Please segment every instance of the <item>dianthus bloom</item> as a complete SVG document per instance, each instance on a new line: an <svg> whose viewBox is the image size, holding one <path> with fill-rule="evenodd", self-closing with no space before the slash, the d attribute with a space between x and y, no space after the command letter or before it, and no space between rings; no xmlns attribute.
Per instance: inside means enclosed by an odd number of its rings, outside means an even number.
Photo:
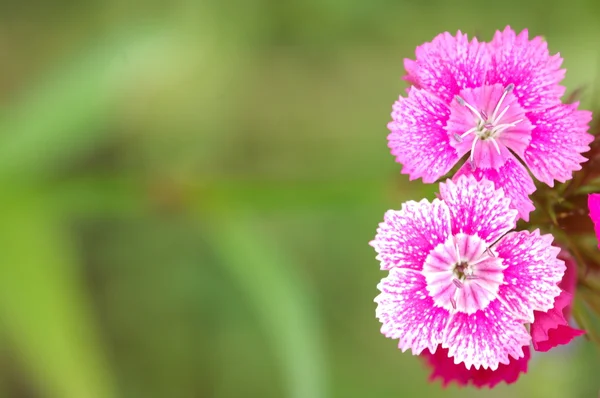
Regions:
<svg viewBox="0 0 600 398"><path fill-rule="evenodd" d="M412 179L422 178L425 183L433 183L447 173L468 153L468 160L455 175L474 175L478 180L485 178L502 187L521 217L526 220L534 207L528 196L535 191L535 186L527 170L515 156L521 159L537 179L551 186L557 181L564 182L571 178L572 172L581 168L580 164L586 160L580 153L588 151L593 137L587 133L591 112L577 110L578 104L562 104L560 99L565 89L558 84L565 77L559 54L550 55L545 41L539 36L529 41L527 29L517 35L509 26L503 32L497 31L491 43L470 40L459 31L456 36L446 33L440 34L430 43L426 43L416 48L416 60L405 59L406 79L412 84L407 97L400 97L393 107L392 120L389 125L388 145L399 163L403 164L402 172Z"/></svg>
<svg viewBox="0 0 600 398"><path fill-rule="evenodd" d="M535 320L530 326L533 348L537 351L547 351L556 346L569 343L572 339L586 332L571 327L568 322L571 311L571 305L575 288L577 274L576 265L573 259L567 251L563 249L557 256L566 263L566 270L562 280L558 285L562 290L561 294L555 298L554 306L546 312L534 311ZM530 347L523 347L524 357L518 359L510 358L509 364L500 364L496 370L468 368L463 363L455 364L452 358L448 358L448 350L439 348L433 354L426 350L422 354L431 370L430 380L441 379L443 387L453 382L463 386L471 384L477 387L486 387L491 388L501 382L509 384L516 382L520 374L527 372L530 355Z"/></svg>
<svg viewBox="0 0 600 398"><path fill-rule="evenodd" d="M427 349L433 354L440 350L456 364L463 364L467 368L498 370L501 364L507 365L525 356L531 338L524 324L534 322L534 311L545 312L553 308L555 299L562 291L557 285L562 279L565 269L564 262L556 257L560 249L551 245L552 236L528 231L510 232L515 226L518 215L516 210L510 208L510 200L488 180L483 179L478 182L474 176L461 176L454 182L450 180L440 185L439 198L432 201L406 202L399 211L388 210L371 244L375 249L382 269L389 270L389 275L380 281L376 314L382 324L381 332L389 338L398 339L401 351L410 349L415 356Z"/></svg>

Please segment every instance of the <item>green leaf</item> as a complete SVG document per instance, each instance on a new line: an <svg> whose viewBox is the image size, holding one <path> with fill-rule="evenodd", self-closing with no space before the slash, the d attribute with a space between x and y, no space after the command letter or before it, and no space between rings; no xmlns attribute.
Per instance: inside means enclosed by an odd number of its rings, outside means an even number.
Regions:
<svg viewBox="0 0 600 398"><path fill-rule="evenodd" d="M25 369L30 371L39 387L48 396L59 398L108 398L114 396L113 385L96 331L88 297L84 289L85 283L78 266L71 242L48 211L41 198L32 191L16 193L13 188L11 195L3 194L0 204L2 223L0 227L0 316L5 333L19 355Z"/></svg>
<svg viewBox="0 0 600 398"><path fill-rule="evenodd" d="M274 351L281 363L287 396L294 398L326 398L326 365L324 355L325 350L321 338L316 305L312 301L314 294L301 276L294 272L299 267L279 249L270 237L264 236L257 230L258 220L245 213L237 213L211 219L209 237L211 244L229 273L242 288L261 320L265 331L269 335Z"/></svg>

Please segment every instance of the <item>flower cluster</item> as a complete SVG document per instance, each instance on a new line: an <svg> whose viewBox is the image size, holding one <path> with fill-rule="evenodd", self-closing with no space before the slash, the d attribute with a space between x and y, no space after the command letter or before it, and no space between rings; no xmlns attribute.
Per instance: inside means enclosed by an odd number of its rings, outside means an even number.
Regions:
<svg viewBox="0 0 600 398"><path fill-rule="evenodd" d="M560 210L582 185L554 187L554 180L564 184L581 168L594 137L588 133L591 112L578 110L578 103L565 104L560 101L565 89L559 84L564 76L560 55L550 55L545 41L539 37L529 39L527 30L517 34L509 27L495 34L491 42L469 41L466 35L445 33L416 49L416 60L405 60L406 79L411 85L406 95L394 103L388 143L392 153L410 179L422 178L423 182L433 183L448 175L449 179L439 184L439 196L432 201L405 202L400 210L387 211L372 243L382 268L390 273L378 284L376 315L382 324L381 332L387 337L397 339L399 348L422 356L433 370L432 379L441 378L444 385L454 381L459 384L492 387L501 381L512 383L527 369L531 350L547 351L586 332L570 326L571 309L577 283L578 260L570 254L577 252L565 235L559 220L581 213L576 207ZM588 197L591 216L600 234L600 194ZM547 187L537 191L530 173ZM528 222L533 213L531 224L517 229L517 222Z"/></svg>

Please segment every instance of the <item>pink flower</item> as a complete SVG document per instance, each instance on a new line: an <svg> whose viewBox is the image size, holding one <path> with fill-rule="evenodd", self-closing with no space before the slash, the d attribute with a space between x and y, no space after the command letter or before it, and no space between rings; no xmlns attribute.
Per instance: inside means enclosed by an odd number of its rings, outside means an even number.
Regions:
<svg viewBox="0 0 600 398"><path fill-rule="evenodd" d="M561 291L557 285L562 279L565 269L564 261L557 259L558 248L551 246L552 236L528 231L511 232L518 217L516 210L510 208L510 200L488 180L483 179L479 182L472 176L461 176L454 182L450 180L440 186L440 198L432 201L406 202L399 211L388 210L371 244L375 249L382 268L390 273L379 283L378 288L381 292L376 298L377 307L376 314L382 324L381 332L387 337L397 339L399 348L403 351L410 349L414 355L419 355L426 349L435 354L437 349L445 349L455 364L463 364L467 368L498 370L499 366L524 357L523 347L529 345L531 338L524 324L534 322L534 311L548 311Z"/></svg>
<svg viewBox="0 0 600 398"><path fill-rule="evenodd" d="M590 194L588 197L588 203L589 213L590 217L594 224L595 230L596 235L599 241L600 241L600 194ZM600 248L600 242L598 247Z"/></svg>
<svg viewBox="0 0 600 398"><path fill-rule="evenodd" d="M555 298L554 307L546 312L534 311L535 320L530 327L533 345L536 351L546 351L560 344L567 344L575 337L586 333L581 330L573 328L568 324L571 310L572 294L575 290L576 280L576 265L573 259L567 251L561 250L558 257L566 263L566 270L562 280L558 286L563 290L559 296ZM467 369L464 364L454 364L453 360L448 357L448 350L439 348L433 354L425 349L421 354L432 369L430 380L441 379L444 387L453 382L461 386L471 384L479 388L484 387L491 388L502 381L508 384L515 383L522 372L526 374L530 357L530 347L523 347L525 356L518 359L510 358L510 364L500 364L496 370L486 369Z"/></svg>
<svg viewBox="0 0 600 398"><path fill-rule="evenodd" d="M571 306L576 286L577 270L575 261L567 251L562 249L558 257L564 261L566 265L566 270L563 279L558 285L561 289L561 293L555 300L553 308L546 312L534 311L535 319L530 328L534 350L545 352L558 345L568 344L575 337L585 334L585 331L573 328L568 323L571 313Z"/></svg>
<svg viewBox="0 0 600 398"><path fill-rule="evenodd" d="M447 173L468 153L468 160L457 173L456 177L465 174L488 179L503 189L522 219L528 220L530 211L534 208L529 195L535 191L535 185L527 170L516 157L521 159L537 179L551 186L555 180L563 182L571 178L572 172L581 168L580 164L586 160L580 153L588 151L592 136L587 133L591 112L577 110L578 104L562 104L560 99L565 89L558 84L564 77L564 69L560 69L562 60L558 54L550 56L545 42L540 36L529 40L527 29L518 35L508 26L503 32L497 31L491 43L470 40L459 31L456 36L446 33L440 34L430 43L426 43L416 48L416 60L405 59L406 79L412 84L407 97L400 97L393 107L392 120L389 125L388 145L399 163L403 164L402 173L408 174L411 180L421 178L427 183L434 182Z"/></svg>

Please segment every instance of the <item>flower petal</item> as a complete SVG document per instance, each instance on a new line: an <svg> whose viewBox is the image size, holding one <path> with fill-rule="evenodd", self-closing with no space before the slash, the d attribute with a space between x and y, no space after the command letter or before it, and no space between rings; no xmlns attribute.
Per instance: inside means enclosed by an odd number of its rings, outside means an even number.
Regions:
<svg viewBox="0 0 600 398"><path fill-rule="evenodd" d="M528 362L530 358L530 350L528 346L523 347L524 357L518 359L510 358L509 364L500 364L497 370L486 369L482 368L478 369L473 368L467 369L463 363L456 365L451 357L448 357L448 350L438 347L437 351L433 354L428 351L424 351L421 355L425 357L429 365L433 370L430 376L431 381L440 378L445 388L449 383L455 382L460 386L465 386L471 383L478 388L485 387L492 388L500 382L511 384L517 381L521 373L526 373L528 368Z"/></svg>
<svg viewBox="0 0 600 398"><path fill-rule="evenodd" d="M455 165L459 158L457 152L450 144L448 134L444 128L447 122L450 111L446 104L434 96L425 91L411 88L407 98L401 97L393 104L392 120L387 127L391 132L388 136L388 146L398 162L404 166L402 172L409 175L411 180L422 177L424 182L430 183L434 182L445 174Z"/></svg>
<svg viewBox="0 0 600 398"><path fill-rule="evenodd" d="M561 290L557 285L562 279L566 268L564 262L557 258L560 249L551 245L553 238L550 234L540 236L539 229L532 232L526 231L513 232L503 237L496 246L497 255L507 267L504 271L504 284L500 286L498 293L499 298L505 303L516 316L520 317L522 321L530 323L534 321L534 311L546 312L553 307L555 298L560 294Z"/></svg>
<svg viewBox="0 0 600 398"><path fill-rule="evenodd" d="M600 194L590 194L588 197L588 203L589 213L590 217L594 224L596 236L599 241L598 248L600 248Z"/></svg>
<svg viewBox="0 0 600 398"><path fill-rule="evenodd" d="M387 270L395 267L408 268L421 271L423 264L429 253L440 243L444 242L450 234L450 214L447 206L436 198L432 203L425 200L418 202L411 201L404 203L400 211L390 210L385 213L383 222L379 224L376 237L370 243L375 249L378 254L376 258L381 262L381 269Z"/></svg>
<svg viewBox="0 0 600 398"><path fill-rule="evenodd" d="M572 172L581 169L580 163L587 161L581 154L591 149L588 145L593 141L593 136L587 133L592 112L576 110L578 103L570 104L559 105L543 111L529 113L528 117L534 126L531 142L525 152L524 161L536 178L552 187L555 180L563 182L572 178Z"/></svg>
<svg viewBox="0 0 600 398"><path fill-rule="evenodd" d="M486 169L478 167L474 169L472 165L468 162L463 165L453 177L454 181L462 175L473 175L479 182L483 179L487 179L493 182L496 188L502 188L507 197L511 200L510 207L518 211L520 217L526 221L529 221L529 213L535 209L533 203L529 197L536 189L532 179L525 167L511 154L510 157L498 170L491 168Z"/></svg>
<svg viewBox="0 0 600 398"><path fill-rule="evenodd" d="M508 310L498 300L494 300L484 309L470 315L458 312L451 317L448 323L448 329L443 338L442 347L448 349L448 354L453 357L455 364L463 363L469 370L473 365L477 370L481 367L496 370L500 364L510 364L510 357L517 359L523 357L523 346L528 345L530 341L529 334L521 321L513 318Z"/></svg>
<svg viewBox="0 0 600 398"><path fill-rule="evenodd" d="M571 303L573 298L571 294L563 290L560 295L555 300L554 307L546 312L534 311L535 319L531 326L531 333L534 349L537 351L545 352L558 345L568 344L573 339L578 336L585 334L585 331L573 328L569 325L565 315L565 310Z"/></svg>
<svg viewBox="0 0 600 398"><path fill-rule="evenodd" d="M563 277L561 281L558 285L562 290L574 295L576 290L577 280L577 264L575 260L567 249L562 248L558 256L559 259L564 261L566 269ZM567 305L564 310L565 318L568 319L571 314L571 305Z"/></svg>
<svg viewBox="0 0 600 398"><path fill-rule="evenodd" d="M478 87L485 83L486 72L490 62L490 55L485 43L481 43L475 38L469 42L467 35L458 31L455 37L446 32L435 37L432 42L424 44L416 48L416 61L405 59L405 68L408 74L403 78L418 87L423 88L435 93L440 98L448 102L462 89Z"/></svg>
<svg viewBox="0 0 600 398"><path fill-rule="evenodd" d="M440 199L446 203L450 211L452 223L452 235L462 232L471 235L476 235L490 244L494 242L504 234L516 226L517 211L509 208L510 204L510 199L506 197L501 189L496 189L491 181L483 179L479 181L473 176L462 175L455 179L455 181L449 180L440 184Z"/></svg>
<svg viewBox="0 0 600 398"><path fill-rule="evenodd" d="M548 51L547 44L542 37L528 38L528 31L524 30L518 35L510 27L506 27L503 32L497 31L489 47L491 54L491 67L488 74L488 80L489 84L500 83L506 86L511 83L515 85L514 93L519 99L520 105L526 110L542 110L550 106L560 104L560 98L566 89L558 84L565 76L565 70L560 68L562 61L560 54L550 55Z"/></svg>
<svg viewBox="0 0 600 398"><path fill-rule="evenodd" d="M389 275L378 284L378 289L382 292L374 299L377 304L376 315L382 324L381 332L387 337L399 340L399 347L403 352L410 348L414 355L418 355L426 348L434 351L441 340L445 325L448 318L448 311L435 306L431 297L427 294L425 277L418 272L404 268L394 268L390 270Z"/></svg>
<svg viewBox="0 0 600 398"><path fill-rule="evenodd" d="M546 312L536 311L534 313L535 319L530 328L533 345L535 350L544 352L558 345L567 344L574 338L585 333L585 331L573 328L568 323L571 313L571 306L576 285L577 269L575 261L566 249L562 249L558 257L565 262L566 270L561 282L560 281L559 286L562 290L561 294L555 299L553 308Z"/></svg>

